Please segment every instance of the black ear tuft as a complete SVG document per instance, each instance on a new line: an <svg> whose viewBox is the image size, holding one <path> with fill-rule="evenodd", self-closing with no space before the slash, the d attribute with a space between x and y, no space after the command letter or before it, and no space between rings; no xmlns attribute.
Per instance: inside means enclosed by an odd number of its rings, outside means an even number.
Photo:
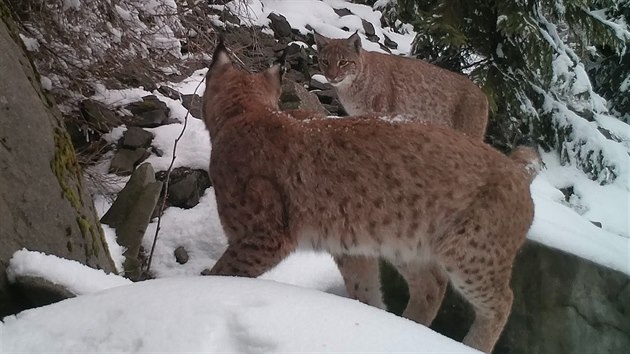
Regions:
<svg viewBox="0 0 630 354"><path fill-rule="evenodd" d="M316 46L317 46L317 50L322 50L330 41L330 39L321 35L315 31L313 31L314 38Z"/></svg>
<svg viewBox="0 0 630 354"><path fill-rule="evenodd" d="M350 46L352 48L358 53L360 53L362 47L361 43L361 39L359 35L358 34L358 29L357 31L347 39Z"/></svg>
<svg viewBox="0 0 630 354"><path fill-rule="evenodd" d="M282 77L286 70L286 68L280 64L278 63L277 63L272 66L266 70L264 71L264 75L270 80L274 81L276 83L280 86L282 85Z"/></svg>
<svg viewBox="0 0 630 354"><path fill-rule="evenodd" d="M210 69L212 70L219 67L232 63L227 48L225 47L223 34L221 33L219 36L219 41L214 51L212 59L212 63L210 65Z"/></svg>
<svg viewBox="0 0 630 354"><path fill-rule="evenodd" d="M283 50L283 51L280 57L275 60L273 64L274 66L279 65L280 67L280 76L282 77L288 70L288 68L286 64L286 59L289 53L288 47Z"/></svg>

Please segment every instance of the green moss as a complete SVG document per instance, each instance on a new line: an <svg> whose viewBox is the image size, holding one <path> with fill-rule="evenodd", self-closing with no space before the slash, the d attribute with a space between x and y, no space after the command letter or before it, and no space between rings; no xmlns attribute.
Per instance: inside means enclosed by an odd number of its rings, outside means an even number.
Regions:
<svg viewBox="0 0 630 354"><path fill-rule="evenodd" d="M78 164L72 143L68 134L59 128L56 128L54 132L55 150L55 154L51 164L51 168L57 179L62 190L62 196L69 201L75 210L79 211L83 204L81 197L81 192L82 178L80 168Z"/></svg>
<svg viewBox="0 0 630 354"><path fill-rule="evenodd" d="M88 235L91 235L91 226L89 221L82 215L79 215L76 220L82 234L82 238L86 239Z"/></svg>

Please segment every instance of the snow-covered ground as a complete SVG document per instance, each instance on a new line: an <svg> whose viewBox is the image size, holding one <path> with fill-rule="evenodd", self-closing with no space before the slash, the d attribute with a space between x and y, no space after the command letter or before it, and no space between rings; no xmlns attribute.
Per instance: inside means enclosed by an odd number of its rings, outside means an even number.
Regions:
<svg viewBox="0 0 630 354"><path fill-rule="evenodd" d="M293 255L258 280L204 277L198 276L201 271L212 266L225 249L226 242L217 216L214 193L211 187L205 193L197 206L187 210L171 207L164 214L151 269L159 280L121 286L125 280L105 280L105 275L64 260L24 251L17 253L11 265L11 274L42 275L72 287L83 296L5 318L0 324L0 352L6 352L161 351L224 352L438 352L463 353L471 350L424 327L342 297L347 295L340 275L330 255L300 252ZM543 154L547 168L532 183L532 193L536 206L536 216L528 238L630 274L630 184L624 180L605 186L598 185L573 166L562 166L554 154ZM343 0L249 0L250 7L232 7L255 25L268 26L267 15L273 11L284 15L293 27L304 33L308 25L326 36L343 37L350 35L339 28L346 26L350 32L363 31L361 19L371 22L380 38L385 34L399 44L398 54L409 50L414 34L410 27L402 25L400 33L380 26L380 14L366 6L350 4ZM175 165L207 170L211 147L203 121L188 116L188 125L177 149ZM93 98L119 107L152 93L169 106L172 117L183 123L187 111L181 104L158 93L139 89L112 91L100 87ZM153 155L147 160L159 171L168 168L173 152L173 143L183 124L172 124L149 130L155 135L153 145L165 153L160 157ZM185 94L202 93L205 70L200 70L184 81L169 85ZM630 147L630 126L617 121L608 123L608 127ZM181 245L189 252L189 261L183 265L176 262L172 252ZM95 195L97 212L102 216L112 203L103 195ZM145 233L144 248L150 249L156 227L155 219ZM128 178L112 177L111 193L120 190ZM332 8L348 8L357 15L338 17ZM106 173L111 156L107 155L94 169ZM122 263L122 249L113 244L111 248L118 265ZM108 135L109 141L116 141L126 128L121 126ZM562 189L573 185L575 196L566 202ZM115 240L114 230L104 227L109 240ZM381 50L378 46L364 40L369 50ZM97 292L109 286L114 289Z"/></svg>
<svg viewBox="0 0 630 354"><path fill-rule="evenodd" d="M90 352L111 353L115 352L210 353L332 353L348 352L363 353L478 353L476 351L413 322L352 300L308 289L266 280L223 277L178 277L148 281L118 287L102 292L78 297L6 318L0 324L0 352L5 353L79 353ZM56 262L60 270L71 265L67 262ZM103 275L94 271L93 280L105 279Z"/></svg>

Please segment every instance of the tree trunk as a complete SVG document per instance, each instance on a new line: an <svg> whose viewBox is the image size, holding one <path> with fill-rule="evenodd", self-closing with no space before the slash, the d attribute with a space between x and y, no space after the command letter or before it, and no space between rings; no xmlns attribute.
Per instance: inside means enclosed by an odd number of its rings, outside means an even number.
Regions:
<svg viewBox="0 0 630 354"><path fill-rule="evenodd" d="M16 250L24 248L78 261L89 266L109 272L115 271L91 198L84 188L82 172L77 162L74 149L62 121L60 113L50 98L43 94L39 77L29 59L4 0L0 0L0 318L34 304L25 303L25 294L10 286L6 274L6 268L12 255Z"/></svg>

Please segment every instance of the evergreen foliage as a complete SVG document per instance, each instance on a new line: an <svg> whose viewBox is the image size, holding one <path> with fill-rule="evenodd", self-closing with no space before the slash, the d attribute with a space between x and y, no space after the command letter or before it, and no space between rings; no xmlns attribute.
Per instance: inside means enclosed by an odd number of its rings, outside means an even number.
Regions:
<svg viewBox="0 0 630 354"><path fill-rule="evenodd" d="M498 148L508 150L521 143L534 142L547 151L556 150L562 162L576 165L593 179L603 183L611 183L621 176L628 185L628 137L618 137L606 130L614 116L628 120L630 104L630 59L629 55L630 33L626 20L629 16L630 0L525 0L505 1L483 0L382 0L371 3L382 9L389 20L399 19L413 24L417 32L412 51L417 57L452 70L466 74L485 90L490 102L491 118L487 140Z"/></svg>

